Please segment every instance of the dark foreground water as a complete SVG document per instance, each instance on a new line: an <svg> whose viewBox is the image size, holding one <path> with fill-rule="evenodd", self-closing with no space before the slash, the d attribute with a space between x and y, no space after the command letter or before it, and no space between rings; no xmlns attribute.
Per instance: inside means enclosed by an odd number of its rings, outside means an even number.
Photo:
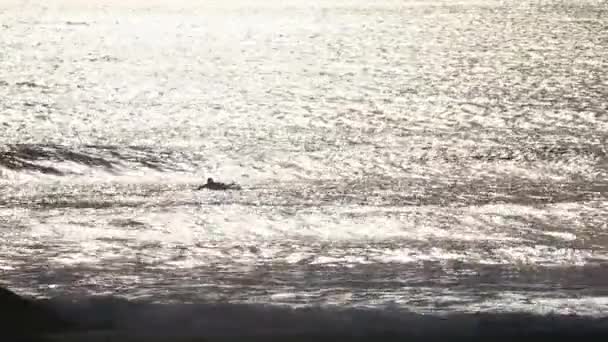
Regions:
<svg viewBox="0 0 608 342"><path fill-rule="evenodd" d="M102 315L101 320L124 323L125 330L140 331L153 325L169 331L190 331L179 324L191 323L196 334L211 333L204 321L212 321L226 332L247 332L251 320L266 317L259 331L299 333L312 326L328 333L334 325L346 331L382 331L420 324L425 316L484 313L499 321L515 312L531 314L541 320L548 314L602 317L608 307L608 175L608 20L608 6L603 1L273 1L172 2L102 1L93 3L59 0L40 5L6 0L0 7L0 284L28 295L61 298L64 313L97 303L78 318ZM192 190L208 177L241 183L243 191L218 193ZM281 321L283 310L318 310L297 316L297 321ZM354 319L360 309L394 323ZM158 314L169 323L138 324ZM112 296L108 303L95 302L97 296ZM257 309L280 312L263 316ZM449 322L451 328L471 325ZM557 319L552 327L568 325Z"/></svg>

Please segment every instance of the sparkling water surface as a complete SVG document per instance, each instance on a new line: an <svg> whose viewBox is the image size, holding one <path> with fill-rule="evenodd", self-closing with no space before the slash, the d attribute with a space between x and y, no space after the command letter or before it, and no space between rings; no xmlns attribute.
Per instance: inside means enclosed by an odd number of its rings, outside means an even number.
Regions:
<svg viewBox="0 0 608 342"><path fill-rule="evenodd" d="M361 1L185 1L171 2L58 0L42 4L4 0L0 7L0 277L4 285L36 296L109 295L162 303L213 302L362 307L396 307L418 312L532 311L602 315L608 307L608 177L608 77L608 5L601 1ZM241 183L243 191L215 192L193 190L208 177Z"/></svg>

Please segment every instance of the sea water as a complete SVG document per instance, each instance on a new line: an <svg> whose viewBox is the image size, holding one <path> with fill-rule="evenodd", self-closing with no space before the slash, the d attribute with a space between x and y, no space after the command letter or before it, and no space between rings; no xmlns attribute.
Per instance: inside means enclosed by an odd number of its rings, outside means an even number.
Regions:
<svg viewBox="0 0 608 342"><path fill-rule="evenodd" d="M299 322L340 316L349 309L351 324L358 310L375 310L385 315L403 312L419 314L508 313L603 315L608 307L608 177L608 78L608 5L602 1L363 0L97 1L60 0L38 3L2 0L0 16L0 283L24 295L77 299L99 315L116 316L116 306L89 303L100 297L154 305L149 316L204 322L225 306L249 319L269 307L316 310ZM207 178L240 183L242 191L195 191ZM291 324L268 323L267 331L298 328Z"/></svg>

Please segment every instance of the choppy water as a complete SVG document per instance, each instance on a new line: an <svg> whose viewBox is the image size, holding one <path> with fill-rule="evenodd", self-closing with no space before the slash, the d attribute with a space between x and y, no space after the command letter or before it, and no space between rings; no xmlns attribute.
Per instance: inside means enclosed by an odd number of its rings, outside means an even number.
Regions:
<svg viewBox="0 0 608 342"><path fill-rule="evenodd" d="M0 5L0 206L0 264L2 284L38 296L86 296L103 294L163 303L259 303L351 307L396 308L417 312L549 312L600 315L608 309L608 200L608 78L608 4L600 1L275 1L169 2L102 1L93 3L63 0L46 4L6 1ZM192 190L209 176L242 184L242 192L216 193Z"/></svg>

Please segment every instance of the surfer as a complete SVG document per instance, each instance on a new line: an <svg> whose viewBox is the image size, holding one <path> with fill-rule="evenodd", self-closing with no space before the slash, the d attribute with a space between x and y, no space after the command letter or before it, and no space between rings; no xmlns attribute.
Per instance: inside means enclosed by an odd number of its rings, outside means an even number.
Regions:
<svg viewBox="0 0 608 342"><path fill-rule="evenodd" d="M208 178L207 183L198 187L197 190L207 189L210 190L242 190L241 186L233 182L228 184L220 182L215 182L212 178Z"/></svg>

